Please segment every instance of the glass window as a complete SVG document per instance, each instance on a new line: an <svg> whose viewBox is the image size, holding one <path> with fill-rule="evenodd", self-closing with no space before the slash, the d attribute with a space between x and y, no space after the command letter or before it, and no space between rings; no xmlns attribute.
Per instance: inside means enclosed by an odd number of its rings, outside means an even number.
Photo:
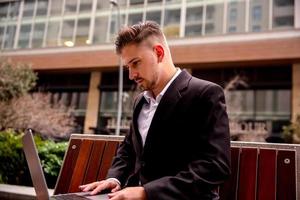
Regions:
<svg viewBox="0 0 300 200"><path fill-rule="evenodd" d="M205 34L218 34L222 33L223 25L223 3L218 3L211 5L207 5L206 9L205 28Z"/></svg>
<svg viewBox="0 0 300 200"><path fill-rule="evenodd" d="M93 0L80 0L80 7L79 11L80 13L83 12L91 12L92 8L92 6Z"/></svg>
<svg viewBox="0 0 300 200"><path fill-rule="evenodd" d="M58 0L52 0L51 3L51 5L50 16L61 15L62 13L62 2L64 1Z"/></svg>
<svg viewBox="0 0 300 200"><path fill-rule="evenodd" d="M153 21L154 21L159 24L161 24L161 10L157 11L148 11L146 14L146 20Z"/></svg>
<svg viewBox="0 0 300 200"><path fill-rule="evenodd" d="M161 4L162 2L162 0L148 0L148 5L153 4Z"/></svg>
<svg viewBox="0 0 300 200"><path fill-rule="evenodd" d="M93 39L93 43L102 43L106 42L107 33L108 25L108 17L104 16L106 17L97 17L95 20L95 25Z"/></svg>
<svg viewBox="0 0 300 200"><path fill-rule="evenodd" d="M228 32L232 32L233 30L232 26L233 27L236 27L234 32L245 32L245 2L243 1L234 1L236 2L232 2L228 3L228 9L227 24L227 28Z"/></svg>
<svg viewBox="0 0 300 200"><path fill-rule="evenodd" d="M62 30L62 35L61 40L62 38L63 45L70 47L74 46L73 38L73 34L74 30L75 20L64 20Z"/></svg>
<svg viewBox="0 0 300 200"><path fill-rule="evenodd" d="M0 26L0 50L2 46L2 42L4 41L4 35L5 27L4 26Z"/></svg>
<svg viewBox="0 0 300 200"><path fill-rule="evenodd" d="M0 21L2 21L6 20L7 16L8 9L9 7L9 3L0 3Z"/></svg>
<svg viewBox="0 0 300 200"><path fill-rule="evenodd" d="M30 24L22 24L20 30L20 32L18 44L18 48L27 48L29 47L29 43L31 30L32 25Z"/></svg>
<svg viewBox="0 0 300 200"><path fill-rule="evenodd" d="M282 28L280 29L292 28L294 25L294 0L274 0L273 7L273 28L277 28L275 29Z"/></svg>
<svg viewBox="0 0 300 200"><path fill-rule="evenodd" d="M252 10L252 17L253 21L258 21L262 19L262 7L259 5L257 5L253 7Z"/></svg>
<svg viewBox="0 0 300 200"><path fill-rule="evenodd" d="M264 0L252 0L254 1L250 1L250 9L249 26L249 30L254 32L258 32L266 30L268 30L269 18L269 2Z"/></svg>
<svg viewBox="0 0 300 200"><path fill-rule="evenodd" d="M24 1L24 7L23 14L23 18L32 18L33 16L34 11L35 1L31 0L26 0L28 1Z"/></svg>
<svg viewBox="0 0 300 200"><path fill-rule="evenodd" d="M251 30L254 32L260 32L261 30L261 26L259 25L253 25Z"/></svg>
<svg viewBox="0 0 300 200"><path fill-rule="evenodd" d="M168 37L177 37L179 36L180 22L180 9L171 9L167 8L165 11L165 17L163 30L164 34Z"/></svg>
<svg viewBox="0 0 300 200"><path fill-rule="evenodd" d="M34 25L34 29L32 41L32 47L34 48L38 48L42 47L43 43L44 34L45 30L45 24L43 23L37 23Z"/></svg>
<svg viewBox="0 0 300 200"><path fill-rule="evenodd" d="M97 9L100 10L109 10L110 6L111 6L110 1L108 1L98 0L97 3Z"/></svg>
<svg viewBox="0 0 300 200"><path fill-rule="evenodd" d="M69 14L76 13L77 7L77 5L78 1L77 0L73 1L75 0L65 0L65 14Z"/></svg>
<svg viewBox="0 0 300 200"><path fill-rule="evenodd" d="M16 29L16 25L9 25L8 27L7 25L6 32L4 40L4 48L7 49L13 49L14 40Z"/></svg>
<svg viewBox="0 0 300 200"><path fill-rule="evenodd" d="M58 44L58 37L60 22L56 21L49 21L48 24L47 37L46 41L46 45L49 47L57 46Z"/></svg>
<svg viewBox="0 0 300 200"><path fill-rule="evenodd" d="M229 12L229 21L232 22L236 22L237 18L237 8L231 8Z"/></svg>
<svg viewBox="0 0 300 200"><path fill-rule="evenodd" d="M130 5L133 5L144 4L144 0L128 0L130 1Z"/></svg>
<svg viewBox="0 0 300 200"><path fill-rule="evenodd" d="M19 13L19 8L20 2L18 1L14 2L10 2L10 6L8 16L10 19L16 19L18 17Z"/></svg>
<svg viewBox="0 0 300 200"><path fill-rule="evenodd" d="M186 36L201 35L202 33L202 26L203 12L203 8L202 6L200 7L189 7L187 8L186 17L186 21L185 34Z"/></svg>
<svg viewBox="0 0 300 200"><path fill-rule="evenodd" d="M77 29L76 38L76 42L75 40L76 45L84 45L89 44L92 42L88 40L89 35L90 19L91 18L86 18L84 19L78 19Z"/></svg>
<svg viewBox="0 0 300 200"><path fill-rule="evenodd" d="M143 14L141 13L136 13L132 14L129 14L128 19L128 24L129 26L137 23L142 22L143 18Z"/></svg>
<svg viewBox="0 0 300 200"><path fill-rule="evenodd" d="M48 0L38 0L36 15L37 16L43 16L47 15L48 4Z"/></svg>

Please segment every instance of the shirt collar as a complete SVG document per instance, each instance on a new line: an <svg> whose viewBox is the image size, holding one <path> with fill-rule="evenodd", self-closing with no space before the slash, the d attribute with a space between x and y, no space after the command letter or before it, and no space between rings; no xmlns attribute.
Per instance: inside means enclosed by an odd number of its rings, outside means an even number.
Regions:
<svg viewBox="0 0 300 200"><path fill-rule="evenodd" d="M181 69L180 68L176 68L177 71L176 72L171 79L166 85L161 92L157 95L156 99L155 100L152 94L152 92L148 91L149 90L145 91L144 91L143 95L145 99L148 102L146 103L150 103L151 100L156 102L159 103L162 97L171 84L177 77L181 72Z"/></svg>

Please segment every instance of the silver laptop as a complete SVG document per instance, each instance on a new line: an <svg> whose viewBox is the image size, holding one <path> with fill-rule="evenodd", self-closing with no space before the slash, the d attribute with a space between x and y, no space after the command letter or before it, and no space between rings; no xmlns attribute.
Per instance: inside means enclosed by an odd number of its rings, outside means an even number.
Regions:
<svg viewBox="0 0 300 200"><path fill-rule="evenodd" d="M25 134L22 138L23 148L28 165L31 177L36 194L38 200L60 199L65 200L71 199L75 200L86 199L108 200L108 198L107 194L89 195L89 192L85 192L73 193L63 194L50 196L48 192L48 188L46 183L45 178L40 161L35 143L34 142L33 135L30 129L28 129Z"/></svg>

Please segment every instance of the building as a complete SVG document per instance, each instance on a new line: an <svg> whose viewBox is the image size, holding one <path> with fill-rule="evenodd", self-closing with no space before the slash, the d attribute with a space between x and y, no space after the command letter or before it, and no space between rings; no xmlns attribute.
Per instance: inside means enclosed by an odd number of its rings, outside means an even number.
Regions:
<svg viewBox="0 0 300 200"><path fill-rule="evenodd" d="M52 99L61 99L68 105L75 106L78 124L82 127L79 132L90 133L94 132L107 133L113 133L116 126L118 76L118 59L115 54L113 42L118 26L119 17L122 24L130 25L140 21L153 20L160 24L168 39L176 66L188 69L194 76L213 81L224 87L234 78L241 77L235 84L234 89L226 92L229 114L232 121L231 132L258 132L279 133L283 124L287 124L300 113L300 0L122 0L118 1L118 6L113 6L109 0L28 0L12 1L0 1L0 41L1 55L16 61L32 63L33 69L39 73L38 90L52 92ZM126 132L129 127L132 103L132 98L136 92L135 86L127 77L125 71L124 82L123 111L122 120L122 132Z"/></svg>

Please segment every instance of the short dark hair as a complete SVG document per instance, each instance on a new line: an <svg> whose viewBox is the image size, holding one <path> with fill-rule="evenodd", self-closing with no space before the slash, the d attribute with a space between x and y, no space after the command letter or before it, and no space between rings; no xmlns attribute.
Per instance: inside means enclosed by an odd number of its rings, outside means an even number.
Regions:
<svg viewBox="0 0 300 200"><path fill-rule="evenodd" d="M163 34L160 28L159 24L153 21L146 21L144 22L140 22L140 23L125 27L121 29L116 39L115 44L117 54L121 54L122 49L127 45L131 43L135 44L139 44L150 36L154 36L163 37Z"/></svg>

